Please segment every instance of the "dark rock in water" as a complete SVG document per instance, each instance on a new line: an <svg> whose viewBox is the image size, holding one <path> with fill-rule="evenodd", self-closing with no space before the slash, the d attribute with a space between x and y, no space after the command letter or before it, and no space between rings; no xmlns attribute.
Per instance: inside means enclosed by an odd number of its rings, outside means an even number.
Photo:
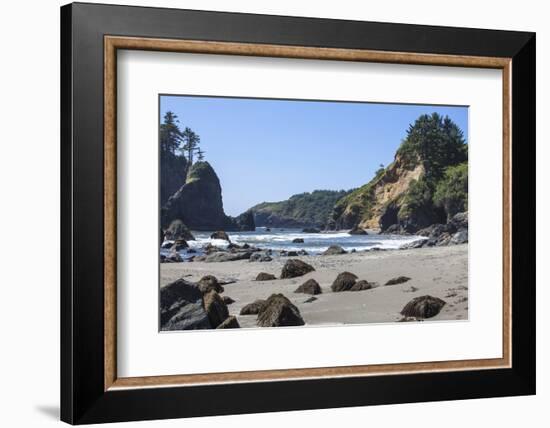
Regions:
<svg viewBox="0 0 550 428"><path fill-rule="evenodd" d="M266 304L266 300L259 299L251 303L246 305L241 309L240 314L241 315L255 315L259 313L264 308Z"/></svg>
<svg viewBox="0 0 550 428"><path fill-rule="evenodd" d="M306 274L315 270L312 266L298 259L289 259L283 267L281 274L281 279L298 277Z"/></svg>
<svg viewBox="0 0 550 428"><path fill-rule="evenodd" d="M228 305L229 305L235 302L235 300L228 296L224 296L226 295L222 296L222 298L225 304Z"/></svg>
<svg viewBox="0 0 550 428"><path fill-rule="evenodd" d="M332 292L338 292L347 291L351 289L355 284L358 277L356 275L349 272L342 272L336 278L331 286Z"/></svg>
<svg viewBox="0 0 550 428"><path fill-rule="evenodd" d="M236 317L234 316L230 316L224 320L221 324L216 327L218 329L227 329L240 328L240 326Z"/></svg>
<svg viewBox="0 0 550 428"><path fill-rule="evenodd" d="M272 261L272 258L268 255L265 253L261 253L257 252L252 254L249 260L251 262L267 262Z"/></svg>
<svg viewBox="0 0 550 428"><path fill-rule="evenodd" d="M286 254L286 256L291 257L296 257L298 256L298 252L294 251L288 251Z"/></svg>
<svg viewBox="0 0 550 428"><path fill-rule="evenodd" d="M446 302L441 299L432 296L426 295L424 296L416 297L405 305L400 314L406 317L429 318L436 316L440 311L446 303Z"/></svg>
<svg viewBox="0 0 550 428"><path fill-rule="evenodd" d="M350 251L352 253L356 253L356 249L355 248Z"/></svg>
<svg viewBox="0 0 550 428"><path fill-rule="evenodd" d="M275 280L276 278L273 274L265 273L266 272L262 272L258 274L255 280L258 281L264 281Z"/></svg>
<svg viewBox="0 0 550 428"><path fill-rule="evenodd" d="M164 242L161 246L161 248L166 249L171 249L173 245L173 242Z"/></svg>
<svg viewBox="0 0 550 428"><path fill-rule="evenodd" d="M265 230L266 232L270 232L272 230L270 228L266 228Z"/></svg>
<svg viewBox="0 0 550 428"><path fill-rule="evenodd" d="M316 228L304 228L302 231L302 233L320 233L320 230Z"/></svg>
<svg viewBox="0 0 550 428"><path fill-rule="evenodd" d="M203 296L198 286L183 279L178 280L165 286L160 289L160 312L161 330L177 330L208 329L212 328L206 312L203 305Z"/></svg>
<svg viewBox="0 0 550 428"><path fill-rule="evenodd" d="M363 229L356 226L348 232L348 234L353 235L368 235L368 233Z"/></svg>
<svg viewBox="0 0 550 428"><path fill-rule="evenodd" d="M174 243L171 249L175 251L180 251L189 247L189 246L185 240L183 239L177 239Z"/></svg>
<svg viewBox="0 0 550 428"><path fill-rule="evenodd" d="M456 229L458 231L462 230L463 229L468 229L468 212L461 212L463 213L458 213L453 216L449 222L449 224L453 225Z"/></svg>
<svg viewBox="0 0 550 428"><path fill-rule="evenodd" d="M241 214L234 219L236 225L238 230L243 231L255 231L255 225L254 216L253 212L249 210Z"/></svg>
<svg viewBox="0 0 550 428"><path fill-rule="evenodd" d="M350 291L360 291L372 289L375 285L375 283L371 283L365 280L359 280L358 282L357 280L349 290Z"/></svg>
<svg viewBox="0 0 550 428"><path fill-rule="evenodd" d="M211 234L210 238L213 239L225 240L229 242L230 242L230 238L229 237L225 231L219 230L221 231L217 231Z"/></svg>
<svg viewBox="0 0 550 428"><path fill-rule="evenodd" d="M225 251L220 248L215 246L210 243L207 244L207 245L203 247L203 251L204 250L206 254L210 254L214 252L221 251Z"/></svg>
<svg viewBox="0 0 550 428"><path fill-rule="evenodd" d="M331 245L331 246L321 254L326 255L337 255L344 254L348 253L340 246L336 245Z"/></svg>
<svg viewBox="0 0 550 428"><path fill-rule="evenodd" d="M403 234L403 231L400 225L398 224L393 224L380 232L383 234Z"/></svg>
<svg viewBox="0 0 550 428"><path fill-rule="evenodd" d="M302 293L314 295L321 294L322 292L321 288L317 281L313 279L309 279L304 283L297 288L294 292L297 293Z"/></svg>
<svg viewBox="0 0 550 428"><path fill-rule="evenodd" d="M303 303L310 303L315 301L319 299L317 298L312 296L312 297L309 298L304 301Z"/></svg>
<svg viewBox="0 0 550 428"><path fill-rule="evenodd" d="M188 254L194 254L198 252L194 249L192 247L191 249L190 247L187 251Z"/></svg>
<svg viewBox="0 0 550 428"><path fill-rule="evenodd" d="M243 248L238 245L239 244L232 243L230 242L226 248L232 250L238 250Z"/></svg>
<svg viewBox="0 0 550 428"><path fill-rule="evenodd" d="M197 284L202 293L205 294L212 290L213 290L219 293L223 293L224 289L222 285L220 285L216 277L211 275L206 275L199 280Z"/></svg>
<svg viewBox="0 0 550 428"><path fill-rule="evenodd" d="M215 328L225 321L228 318L229 314L227 307L222 298L216 291L212 290L203 296L204 308L206 312L211 325Z"/></svg>
<svg viewBox="0 0 550 428"><path fill-rule="evenodd" d="M249 252L238 252L234 253L226 252L216 252L206 256L204 259L205 262L223 262L241 260L249 259L253 253Z"/></svg>
<svg viewBox="0 0 550 428"><path fill-rule="evenodd" d="M387 285L386 286L399 284L404 283L410 280L411 278L404 276L398 276L387 281L385 285Z"/></svg>
<svg viewBox="0 0 550 428"><path fill-rule="evenodd" d="M251 246L247 243L246 243L242 245L242 249L249 249L250 247Z"/></svg>
<svg viewBox="0 0 550 428"><path fill-rule="evenodd" d="M257 324L260 327L300 326L305 324L305 323L297 307L291 303L291 301L282 294L272 294L267 300L264 307L258 315Z"/></svg>
<svg viewBox="0 0 550 428"><path fill-rule="evenodd" d="M467 229L463 229L453 235L450 241L451 244L460 244L467 243L468 241L468 231Z"/></svg>
<svg viewBox="0 0 550 428"><path fill-rule="evenodd" d="M292 240L292 243L304 243L304 239L300 238L296 238Z"/></svg>
<svg viewBox="0 0 550 428"><path fill-rule="evenodd" d="M174 219L169 225L165 232L165 239L170 240L174 240L183 239L187 241L192 240L196 240L192 234L185 224L179 219Z"/></svg>
<svg viewBox="0 0 550 428"><path fill-rule="evenodd" d="M302 249L303 250L298 251L298 255L300 255L304 256L308 255L308 252L307 251Z"/></svg>

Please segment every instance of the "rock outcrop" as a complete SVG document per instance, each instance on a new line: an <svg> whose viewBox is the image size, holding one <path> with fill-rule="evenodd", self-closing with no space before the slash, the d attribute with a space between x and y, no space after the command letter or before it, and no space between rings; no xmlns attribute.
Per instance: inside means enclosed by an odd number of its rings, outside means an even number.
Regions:
<svg viewBox="0 0 550 428"><path fill-rule="evenodd" d="M384 284L387 286L401 284L406 282L410 280L411 278L404 276L399 276L389 280Z"/></svg>
<svg viewBox="0 0 550 428"><path fill-rule="evenodd" d="M274 280L276 279L275 275L263 272L260 272L256 277L255 281L265 281Z"/></svg>
<svg viewBox="0 0 550 428"><path fill-rule="evenodd" d="M161 210L161 225L166 228L175 220L179 220L192 230L254 230L252 214L244 214L237 219L231 218L225 214L222 201L222 191L219 179L209 162L201 161L195 163L189 168L185 182L168 200Z"/></svg>
<svg viewBox="0 0 550 428"><path fill-rule="evenodd" d="M215 328L218 329L227 329L240 328L240 326L236 317L234 316L230 316L227 318Z"/></svg>
<svg viewBox="0 0 550 428"><path fill-rule="evenodd" d="M216 328L226 320L229 316L228 308L224 302L222 297L215 291L211 290L203 296L203 300L205 312L206 312L212 328Z"/></svg>
<svg viewBox="0 0 550 428"><path fill-rule="evenodd" d="M323 252L322 255L337 255L346 254L347 252L341 246L337 245L330 245L328 249Z"/></svg>
<svg viewBox="0 0 550 428"><path fill-rule="evenodd" d="M259 299L247 305L246 305L241 309L240 314L241 315L255 315L262 311L266 304L266 300Z"/></svg>

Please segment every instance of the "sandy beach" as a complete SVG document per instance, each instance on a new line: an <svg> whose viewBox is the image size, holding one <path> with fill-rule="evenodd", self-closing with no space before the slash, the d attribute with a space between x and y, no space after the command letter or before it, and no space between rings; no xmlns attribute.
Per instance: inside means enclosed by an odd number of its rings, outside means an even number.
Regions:
<svg viewBox="0 0 550 428"><path fill-rule="evenodd" d="M297 258L313 266L316 270L301 277L266 281L254 281L259 272L271 273L279 278L282 267L289 257L278 257L269 262L251 262L247 260L224 262L208 262L164 263L160 265L160 283L162 287L180 278L195 282L205 275L213 275L221 281L236 281L225 286L224 294L236 301L228 306L230 315L235 315L241 327L246 328L256 327L256 315L239 315L241 308L257 299L265 299L274 293L282 293L297 306L306 325L379 323L399 321L402 317L399 313L406 304L415 297L429 295L443 299L446 303L439 314L425 322L448 320L466 320L468 316L468 244L450 246L421 248L406 250L370 251L328 256L301 256ZM359 291L332 292L330 286L338 274L345 271L350 272L370 282L375 282L379 285L369 290ZM322 294L316 295L314 301L306 302L311 296L293 291L310 278L316 279L322 289ZM395 285L384 285L388 280L399 276L411 277L410 281Z"/></svg>

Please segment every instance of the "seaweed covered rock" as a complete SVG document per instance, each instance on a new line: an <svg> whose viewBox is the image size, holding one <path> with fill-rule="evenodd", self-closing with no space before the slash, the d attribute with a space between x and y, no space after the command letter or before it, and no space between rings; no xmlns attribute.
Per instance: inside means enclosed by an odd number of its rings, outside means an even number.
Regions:
<svg viewBox="0 0 550 428"><path fill-rule="evenodd" d="M203 305L203 296L198 286L183 279L180 279L165 286L160 289L160 318L161 330L181 330L208 329L212 328L207 314Z"/></svg>
<svg viewBox="0 0 550 428"><path fill-rule="evenodd" d="M305 323L297 307L290 302L290 300L281 294L273 294L268 298L262 311L258 315L257 326L262 327L300 326L305 324Z"/></svg>
<svg viewBox="0 0 550 428"><path fill-rule="evenodd" d="M339 274L332 284L330 289L334 292L349 291L355 284L358 277L354 274L346 271Z"/></svg>
<svg viewBox="0 0 550 428"><path fill-rule="evenodd" d="M428 295L417 297L406 304L400 313L405 317L428 318L436 316L441 310L446 303L446 302L441 299Z"/></svg>
<svg viewBox="0 0 550 428"><path fill-rule="evenodd" d="M297 293L302 293L314 295L321 294L322 292L321 288L317 281L314 279L309 279L304 283L297 288L294 292Z"/></svg>
<svg viewBox="0 0 550 428"><path fill-rule="evenodd" d="M292 278L302 276L306 274L315 270L312 266L298 259L289 259L283 267L281 274L281 279Z"/></svg>

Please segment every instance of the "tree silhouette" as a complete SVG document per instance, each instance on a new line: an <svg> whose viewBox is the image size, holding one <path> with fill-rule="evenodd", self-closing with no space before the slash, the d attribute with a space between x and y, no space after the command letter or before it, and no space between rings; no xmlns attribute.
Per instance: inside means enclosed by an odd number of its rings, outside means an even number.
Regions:
<svg viewBox="0 0 550 428"><path fill-rule="evenodd" d="M198 134L197 134L188 127L186 127L182 134L182 139L183 137L184 144L182 148L182 152L187 153L187 158L190 165L193 164L193 156L196 151L200 150L198 146L200 143L200 138Z"/></svg>

